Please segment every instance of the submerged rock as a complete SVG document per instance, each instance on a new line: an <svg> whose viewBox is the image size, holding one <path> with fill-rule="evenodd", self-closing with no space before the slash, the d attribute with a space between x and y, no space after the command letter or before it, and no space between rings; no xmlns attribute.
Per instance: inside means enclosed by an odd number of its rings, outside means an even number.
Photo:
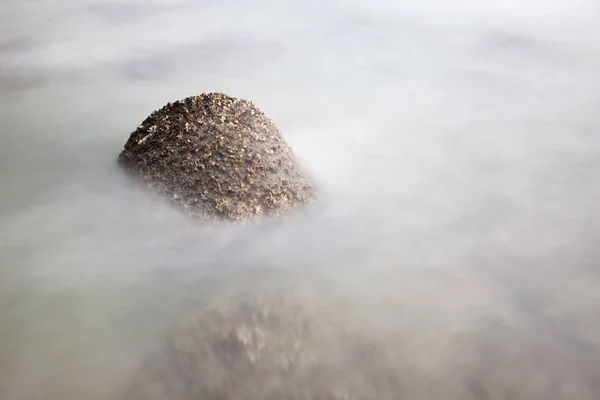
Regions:
<svg viewBox="0 0 600 400"><path fill-rule="evenodd" d="M352 313L310 282L286 283L271 283L254 282L251 289L233 288L218 292L203 305L189 311L174 328L169 336L165 347L146 363L138 372L124 398L131 400L166 400L213 399L258 400L267 399L316 400L391 399L399 387L381 381L381 377L395 376L395 372L385 364L385 348L358 333L356 324L347 321Z"/></svg>
<svg viewBox="0 0 600 400"><path fill-rule="evenodd" d="M149 186L191 215L205 219L241 220L263 215L270 216L279 216L314 201L317 196L308 176L273 122L250 101L233 98L221 93L206 93L168 104L159 110L153 112L131 135L118 159L122 166Z"/></svg>

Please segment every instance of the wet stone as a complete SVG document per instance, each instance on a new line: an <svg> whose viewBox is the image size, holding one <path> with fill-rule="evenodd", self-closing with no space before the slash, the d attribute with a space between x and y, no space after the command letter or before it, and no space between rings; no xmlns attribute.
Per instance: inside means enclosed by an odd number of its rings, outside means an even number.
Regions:
<svg viewBox="0 0 600 400"><path fill-rule="evenodd" d="M278 217L316 200L315 190L309 177L274 123L250 101L235 98L216 92L191 97L168 104L151 114L131 135L118 159L119 164L153 190L161 194L191 216L206 220L246 220L261 216Z"/></svg>

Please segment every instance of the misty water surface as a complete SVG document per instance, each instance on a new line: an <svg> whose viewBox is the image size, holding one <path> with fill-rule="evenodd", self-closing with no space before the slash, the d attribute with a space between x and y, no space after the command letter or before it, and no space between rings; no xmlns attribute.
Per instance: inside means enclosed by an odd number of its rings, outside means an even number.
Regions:
<svg viewBox="0 0 600 400"><path fill-rule="evenodd" d="M0 399L118 399L148 355L161 346L163 335L206 287L236 282L242 275L281 273L327 282L332 298L345 297L356 303L356 318L366 318L365 335L395 334L402 389L395 399L600 399L599 169L600 165L600 8L595 0L561 1L317 1L84 1L60 0L52 2L7 0L0 8ZM233 228L199 227L126 179L114 162L128 136L149 113L169 101L213 90L252 100L274 120L321 187L322 206L279 222Z"/></svg>

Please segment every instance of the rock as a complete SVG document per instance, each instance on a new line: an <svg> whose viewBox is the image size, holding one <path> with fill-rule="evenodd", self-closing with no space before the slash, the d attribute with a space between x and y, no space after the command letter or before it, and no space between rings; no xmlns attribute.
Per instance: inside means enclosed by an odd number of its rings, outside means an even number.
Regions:
<svg viewBox="0 0 600 400"><path fill-rule="evenodd" d="M241 220L261 216L279 216L316 200L316 194L308 176L273 122L249 101L233 98L221 93L206 93L169 104L152 113L131 135L117 161L134 176L194 217L211 220Z"/></svg>
<svg viewBox="0 0 600 400"><path fill-rule="evenodd" d="M271 399L310 400L393 399L399 390L397 382L390 383L398 374L386 363L386 347L360 333L366 331L351 321L352 310L337 302L333 296L315 288L313 282L283 283L255 282L250 289L241 287L218 291L203 305L189 311L171 332L165 347L141 368L124 397L129 400L197 399L248 400Z"/></svg>

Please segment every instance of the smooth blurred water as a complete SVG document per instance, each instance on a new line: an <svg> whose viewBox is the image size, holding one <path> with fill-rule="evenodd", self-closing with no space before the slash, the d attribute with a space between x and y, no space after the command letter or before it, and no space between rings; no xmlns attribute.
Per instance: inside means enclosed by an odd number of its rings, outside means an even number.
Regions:
<svg viewBox="0 0 600 400"><path fill-rule="evenodd" d="M177 1L10 1L0 7L0 399L115 399L147 355L158 346L164 332L205 286L261 270L285 270L326 278L336 293L354 298L358 307L367 301L391 310L372 329L398 328L407 351L404 362L421 375L405 384L404 398L427 398L521 399L595 399L600 397L599 253L600 81L600 6L594 1L423 1ZM252 100L274 120L320 185L324 202L319 208L284 221L251 227L217 228L197 226L127 180L114 163L130 132L153 110L170 101L207 91L217 91ZM418 391L425 385L439 388L429 392ZM504 382L513 389L497 389Z"/></svg>

